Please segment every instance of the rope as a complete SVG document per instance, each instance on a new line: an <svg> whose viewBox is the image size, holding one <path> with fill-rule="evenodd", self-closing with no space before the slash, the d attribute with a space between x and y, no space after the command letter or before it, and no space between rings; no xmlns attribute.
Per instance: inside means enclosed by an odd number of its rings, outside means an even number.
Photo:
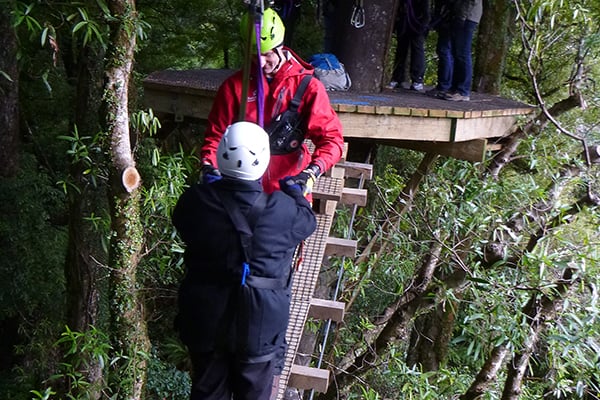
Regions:
<svg viewBox="0 0 600 400"><path fill-rule="evenodd" d="M250 0L248 3L248 9L249 17L252 21L249 20L247 26L247 31L245 34L247 39L245 43L244 53L244 57L242 85L242 93L238 118L239 121L245 121L247 102L249 87L251 63L252 52L251 39L253 32L253 27L259 26L255 30L258 55L260 52L260 26L264 9L264 5L263 0ZM262 84L262 73L259 73L259 80ZM262 108L259 112L262 116ZM260 70L260 62L259 65Z"/></svg>
<svg viewBox="0 0 600 400"><path fill-rule="evenodd" d="M264 86L263 72L259 61L257 64L257 123L260 127L264 127ZM261 19L257 19L255 23L256 44L257 50L257 55L261 54L260 49Z"/></svg>

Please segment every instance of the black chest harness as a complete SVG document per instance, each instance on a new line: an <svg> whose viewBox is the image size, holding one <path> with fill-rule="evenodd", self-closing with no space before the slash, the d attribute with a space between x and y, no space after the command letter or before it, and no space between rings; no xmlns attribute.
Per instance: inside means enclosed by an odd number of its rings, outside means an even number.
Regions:
<svg viewBox="0 0 600 400"><path fill-rule="evenodd" d="M302 125L303 121L298 111L299 106L305 91L313 75L305 75L300 83L295 94L290 103L287 110L275 117L265 129L270 138L270 146L271 154L277 155L290 153L299 149L303 142L305 134Z"/></svg>

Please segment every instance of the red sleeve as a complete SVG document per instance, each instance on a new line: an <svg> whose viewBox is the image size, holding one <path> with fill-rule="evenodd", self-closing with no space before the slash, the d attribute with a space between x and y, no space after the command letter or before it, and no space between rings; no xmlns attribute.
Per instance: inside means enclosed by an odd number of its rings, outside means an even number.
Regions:
<svg viewBox="0 0 600 400"><path fill-rule="evenodd" d="M312 162L320 166L322 173L329 169L341 159L344 145L343 130L341 123L337 115L331 106L330 100L326 90L322 83L317 79L313 78L304 97L304 101L301 112L305 117L307 122L306 137L312 141L315 146L315 150L312 155Z"/></svg>
<svg viewBox="0 0 600 400"><path fill-rule="evenodd" d="M213 166L216 166L216 151L221 138L227 127L237 120L239 105L239 100L241 93L237 94L236 74L225 80L218 90L210 112L208 116L207 125L204 135L204 141L200 153L201 162L209 161Z"/></svg>

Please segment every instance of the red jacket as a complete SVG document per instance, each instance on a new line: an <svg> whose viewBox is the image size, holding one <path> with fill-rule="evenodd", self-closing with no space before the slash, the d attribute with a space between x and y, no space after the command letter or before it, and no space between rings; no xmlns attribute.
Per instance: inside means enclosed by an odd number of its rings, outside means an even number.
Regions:
<svg viewBox="0 0 600 400"><path fill-rule="evenodd" d="M314 142L315 150L311 156L305 144L300 151L282 155L272 155L269 166L263 177L263 186L267 194L279 189L279 179L298 174L311 163L317 164L323 173L340 160L343 150L342 126L331 104L326 90L321 82L314 78L310 82L304 94L299 110L307 127L304 137ZM243 71L238 71L224 81L219 88L210 113L203 146L201 150L201 160L216 166L216 151L222 135L228 126L238 120L242 90ZM303 76L307 74L313 74L313 67L301 59L291 50L284 47L283 52L288 56L270 83L263 76L264 104L264 124L267 125L274 117L286 110ZM245 119L247 121L258 123L257 112L257 88L256 67L254 63L249 85Z"/></svg>

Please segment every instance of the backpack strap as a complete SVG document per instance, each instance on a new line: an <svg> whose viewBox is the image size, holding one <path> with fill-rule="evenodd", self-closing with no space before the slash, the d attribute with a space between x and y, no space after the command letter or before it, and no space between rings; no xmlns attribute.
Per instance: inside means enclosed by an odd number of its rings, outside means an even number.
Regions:
<svg viewBox="0 0 600 400"><path fill-rule="evenodd" d="M313 76L309 74L304 76L299 85L294 96L289 105L288 110L295 112L298 110L300 104L305 91L309 83Z"/></svg>
<svg viewBox="0 0 600 400"><path fill-rule="evenodd" d="M252 243L253 230L259 215L266 206L267 196L263 191L258 196L248 212L247 216L244 216L239 207L239 205L230 194L222 192L218 193L219 197L222 201L224 206L240 235L242 247L246 261L246 263L249 263L252 250Z"/></svg>

